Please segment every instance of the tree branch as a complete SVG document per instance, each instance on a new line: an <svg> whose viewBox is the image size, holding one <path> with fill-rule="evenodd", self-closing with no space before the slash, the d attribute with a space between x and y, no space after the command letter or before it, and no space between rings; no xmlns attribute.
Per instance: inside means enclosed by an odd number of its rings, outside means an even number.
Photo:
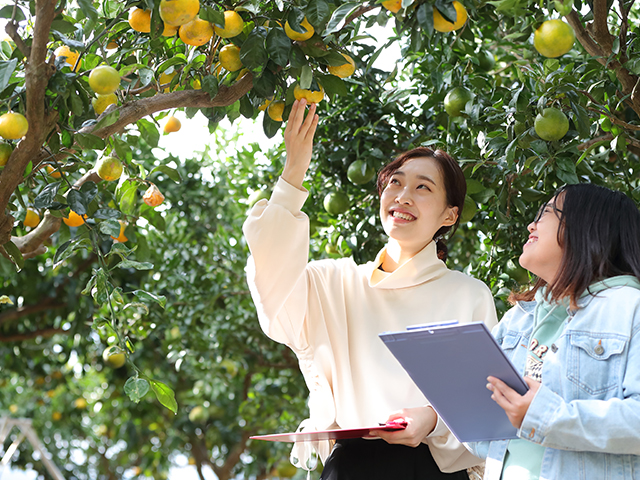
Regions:
<svg viewBox="0 0 640 480"><path fill-rule="evenodd" d="M66 334L69 332L59 328L50 328L48 329L38 330L30 333L5 336L0 336L0 342L6 343L7 342L14 342L19 341L28 340L39 337L48 337L52 336L56 334Z"/></svg>
<svg viewBox="0 0 640 480"><path fill-rule="evenodd" d="M58 304L48 303L46 301L42 303L37 305L32 305L20 307L14 310L6 311L0 314L0 325L9 322L16 320L25 316L45 311L67 307L67 303L62 304Z"/></svg>
<svg viewBox="0 0 640 480"><path fill-rule="evenodd" d="M9 21L5 26L5 31L10 37L13 41L20 52L27 58L30 56L30 50L28 46L24 42L20 36L17 31L17 22L13 21Z"/></svg>
<svg viewBox="0 0 640 480"><path fill-rule="evenodd" d="M574 10L572 10L569 15L565 16L568 22L572 27L576 35L576 37L580 43L591 56L596 57L605 57L605 58L596 58L598 62L604 65L606 64L606 56L599 45L592 39L590 35L584 27L578 13Z"/></svg>

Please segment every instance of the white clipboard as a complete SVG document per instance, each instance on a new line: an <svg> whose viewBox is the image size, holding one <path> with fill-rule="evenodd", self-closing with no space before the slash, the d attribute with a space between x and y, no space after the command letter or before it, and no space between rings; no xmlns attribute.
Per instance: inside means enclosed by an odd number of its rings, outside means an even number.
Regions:
<svg viewBox="0 0 640 480"><path fill-rule="evenodd" d="M488 375L499 378L520 394L526 393L528 386L504 353L483 322L438 326L426 326L402 332L387 332L379 335L391 352L398 360L444 422L459 441L468 442L498 440L516 438L516 428L511 425L505 412L491 397L491 392L486 388Z"/></svg>

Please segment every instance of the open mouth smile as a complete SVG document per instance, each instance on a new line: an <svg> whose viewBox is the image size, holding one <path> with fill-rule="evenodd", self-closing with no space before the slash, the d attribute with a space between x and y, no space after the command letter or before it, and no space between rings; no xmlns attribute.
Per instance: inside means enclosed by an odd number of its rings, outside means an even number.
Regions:
<svg viewBox="0 0 640 480"><path fill-rule="evenodd" d="M413 221L417 218L413 215L408 213L392 210L391 209L390 214L392 217L407 221Z"/></svg>

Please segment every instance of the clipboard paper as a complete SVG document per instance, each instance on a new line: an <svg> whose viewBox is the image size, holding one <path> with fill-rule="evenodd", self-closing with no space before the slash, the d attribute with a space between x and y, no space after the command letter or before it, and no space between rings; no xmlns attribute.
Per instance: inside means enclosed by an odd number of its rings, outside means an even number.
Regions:
<svg viewBox="0 0 640 480"><path fill-rule="evenodd" d="M390 422L386 424L367 427L348 429L336 429L319 431L301 432L294 432L274 434L251 436L250 439L280 442L301 442L344 439L359 438L370 436L370 431L397 431L406 429L406 422Z"/></svg>
<svg viewBox="0 0 640 480"><path fill-rule="evenodd" d="M490 391L486 389L487 377L492 376L500 379L520 394L525 394L529 387L504 353L483 322L474 322L465 324L421 328L416 330L383 333L379 335L391 352L397 359L456 438L462 442L471 442L517 438L515 428L511 425L505 412L491 397Z"/></svg>

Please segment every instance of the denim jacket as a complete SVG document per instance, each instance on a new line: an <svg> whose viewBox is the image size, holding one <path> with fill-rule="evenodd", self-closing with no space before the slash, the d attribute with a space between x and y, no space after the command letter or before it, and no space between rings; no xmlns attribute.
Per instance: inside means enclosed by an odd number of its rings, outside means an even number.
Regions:
<svg viewBox="0 0 640 480"><path fill-rule="evenodd" d="M628 279L627 286L606 287L597 293L586 295L578 300L578 311L570 311L568 322L561 335L546 355L542 373L542 383L523 420L518 436L546 447L541 466L540 480L582 479L605 480L640 479L640 292L637 281L632 276L613 277L619 280ZM492 331L498 342L520 372L524 373L536 301L517 303ZM486 458L485 480L500 480L508 440L500 441L471 443L466 445L477 457Z"/></svg>

